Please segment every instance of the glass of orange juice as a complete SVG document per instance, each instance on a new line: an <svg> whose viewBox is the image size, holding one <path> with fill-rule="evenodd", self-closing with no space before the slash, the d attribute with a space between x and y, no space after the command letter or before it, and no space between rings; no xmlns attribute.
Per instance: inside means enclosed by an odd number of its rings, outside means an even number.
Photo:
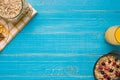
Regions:
<svg viewBox="0 0 120 80"><path fill-rule="evenodd" d="M113 45L120 45L120 26L112 26L114 27L110 27L105 33L105 38L107 42Z"/></svg>

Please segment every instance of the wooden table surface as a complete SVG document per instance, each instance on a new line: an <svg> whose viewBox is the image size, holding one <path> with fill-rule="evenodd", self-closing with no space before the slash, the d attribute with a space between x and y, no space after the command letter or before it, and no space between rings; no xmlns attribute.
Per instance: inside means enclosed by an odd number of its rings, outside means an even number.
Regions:
<svg viewBox="0 0 120 80"><path fill-rule="evenodd" d="M119 50L120 48L120 47L107 44L105 40L104 39L104 34L107 28L114 25L120 25L120 0L28 0L34 7L38 12L38 13L26 26L10 43L1 53L0 56L0 80L94 80L93 71L94 65L97 59L101 56L107 53L112 50Z"/></svg>

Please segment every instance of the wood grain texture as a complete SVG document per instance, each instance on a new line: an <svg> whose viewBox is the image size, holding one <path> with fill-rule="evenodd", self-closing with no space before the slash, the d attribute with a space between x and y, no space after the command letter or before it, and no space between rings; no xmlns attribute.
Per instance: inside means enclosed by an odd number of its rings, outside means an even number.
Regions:
<svg viewBox="0 0 120 80"><path fill-rule="evenodd" d="M0 80L94 80L93 71L94 65L97 59L104 54L105 54L112 50L119 50L120 48L119 46L113 46L108 44L104 39L104 31L111 26L120 24L120 4L119 6L120 1L118 0L117 1L113 0L58 0L28 0L34 7L38 12L38 13L30 22L12 41L1 53L0 56Z"/></svg>

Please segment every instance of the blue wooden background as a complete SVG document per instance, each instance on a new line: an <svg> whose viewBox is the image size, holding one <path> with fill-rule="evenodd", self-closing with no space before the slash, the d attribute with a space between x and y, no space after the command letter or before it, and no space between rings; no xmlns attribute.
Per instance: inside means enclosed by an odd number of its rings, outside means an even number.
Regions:
<svg viewBox="0 0 120 80"><path fill-rule="evenodd" d="M28 0L34 7L38 12L38 13L30 22L11 42L1 53L0 56L0 80L94 80L93 74L93 70L94 64L98 58L104 54L105 54L112 50L116 50L120 49L120 47L107 44L104 39L104 34L105 30L111 26L116 25L120 25L120 0Z"/></svg>

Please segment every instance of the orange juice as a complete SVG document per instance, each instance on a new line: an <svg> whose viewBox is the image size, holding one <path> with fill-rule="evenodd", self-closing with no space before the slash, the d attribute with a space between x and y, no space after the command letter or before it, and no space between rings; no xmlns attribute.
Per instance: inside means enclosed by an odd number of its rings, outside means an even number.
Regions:
<svg viewBox="0 0 120 80"><path fill-rule="evenodd" d="M105 38L107 42L113 45L120 45L120 27L118 26L115 26L111 27L107 30L105 34Z"/></svg>
<svg viewBox="0 0 120 80"><path fill-rule="evenodd" d="M115 34L116 39L119 44L120 42L120 27L118 27Z"/></svg>

